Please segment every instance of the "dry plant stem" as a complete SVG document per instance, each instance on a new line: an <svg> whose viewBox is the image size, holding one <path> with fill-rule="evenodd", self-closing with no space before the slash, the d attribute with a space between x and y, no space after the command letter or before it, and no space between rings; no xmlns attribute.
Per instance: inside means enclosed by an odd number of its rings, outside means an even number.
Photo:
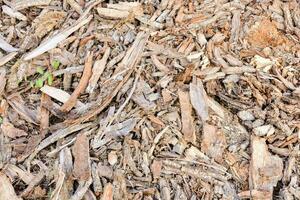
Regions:
<svg viewBox="0 0 300 200"><path fill-rule="evenodd" d="M115 114L111 119L108 124L107 127L111 126L111 125L118 116L123 110L130 100L137 86L138 81L142 71L142 68L144 67L140 66L137 72L132 88L129 94L124 102L119 108Z"/></svg>
<svg viewBox="0 0 300 200"><path fill-rule="evenodd" d="M84 69L83 74L78 85L74 91L71 95L67 102L65 102L61 108L61 111L66 112L70 111L75 105L80 94L84 91L87 86L92 73L92 69L93 53L88 52L85 64L85 68Z"/></svg>

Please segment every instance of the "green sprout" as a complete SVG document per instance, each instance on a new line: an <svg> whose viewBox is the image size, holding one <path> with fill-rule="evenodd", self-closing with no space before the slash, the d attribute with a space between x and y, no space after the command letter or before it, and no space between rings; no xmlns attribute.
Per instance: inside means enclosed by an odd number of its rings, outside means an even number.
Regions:
<svg viewBox="0 0 300 200"><path fill-rule="evenodd" d="M37 80L36 78L35 82L30 82L30 86L33 87L39 88L44 87L42 86L46 83L44 82L47 81L48 85L52 85L53 83L53 79L54 79L52 74L48 71L45 72L42 67L37 67L37 72L41 75Z"/></svg>
<svg viewBox="0 0 300 200"><path fill-rule="evenodd" d="M61 61L54 59L56 60L53 60L51 64L54 69L57 70L59 68L60 62Z"/></svg>

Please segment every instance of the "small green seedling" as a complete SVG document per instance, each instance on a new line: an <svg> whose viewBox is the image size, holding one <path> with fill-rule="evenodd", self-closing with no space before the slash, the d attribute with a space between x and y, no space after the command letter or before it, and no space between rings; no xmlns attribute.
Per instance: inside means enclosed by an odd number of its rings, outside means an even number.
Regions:
<svg viewBox="0 0 300 200"><path fill-rule="evenodd" d="M36 79L34 83L32 82L30 82L30 86L33 87L39 88L44 87L42 86L46 83L44 82L47 81L48 85L52 85L53 83L53 79L54 79L52 74L51 73L47 71L45 72L42 67L37 67L37 71L41 76L37 79Z"/></svg>
<svg viewBox="0 0 300 200"><path fill-rule="evenodd" d="M54 69L57 70L59 68L60 62L59 60L53 60L51 64Z"/></svg>

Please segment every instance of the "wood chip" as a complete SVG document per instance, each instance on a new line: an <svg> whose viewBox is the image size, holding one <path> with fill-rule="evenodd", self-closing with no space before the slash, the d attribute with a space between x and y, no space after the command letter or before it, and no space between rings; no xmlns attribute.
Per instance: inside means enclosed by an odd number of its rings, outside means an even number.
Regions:
<svg viewBox="0 0 300 200"><path fill-rule="evenodd" d="M22 199L17 196L11 183L7 176L1 172L0 175L0 199L1 199L5 200L4 199L16 200L20 200Z"/></svg>
<svg viewBox="0 0 300 200"><path fill-rule="evenodd" d="M189 142L194 143L196 142L196 138L194 120L192 114L192 105L191 105L189 93L187 91L183 91L179 89L178 92L179 99L181 111L182 127L182 132L184 135L184 139Z"/></svg>
<svg viewBox="0 0 300 200"><path fill-rule="evenodd" d="M89 154L89 141L86 135L84 134L80 134L77 138L72 151L73 152L74 160L74 165L73 174L76 179L86 181L90 179L91 175L90 161Z"/></svg>
<svg viewBox="0 0 300 200"><path fill-rule="evenodd" d="M85 63L85 67L82 76L78 85L74 91L71 95L69 99L65 102L61 108L61 111L66 112L70 111L76 104L77 100L77 99L82 92L86 89L87 85L92 73L92 65L93 53L88 53L87 56Z"/></svg>

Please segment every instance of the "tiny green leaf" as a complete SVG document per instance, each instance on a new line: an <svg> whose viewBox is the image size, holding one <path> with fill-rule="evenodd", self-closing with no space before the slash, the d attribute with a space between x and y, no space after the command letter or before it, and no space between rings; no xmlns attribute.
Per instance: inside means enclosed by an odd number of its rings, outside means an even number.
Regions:
<svg viewBox="0 0 300 200"><path fill-rule="evenodd" d="M33 89L34 85L34 84L31 80L30 83L30 87L32 87Z"/></svg>
<svg viewBox="0 0 300 200"><path fill-rule="evenodd" d="M3 122L3 119L0 115L0 124L4 123Z"/></svg>
<svg viewBox="0 0 300 200"><path fill-rule="evenodd" d="M35 87L39 88L43 87L43 80L44 79L40 78L36 80L35 83Z"/></svg>
<svg viewBox="0 0 300 200"><path fill-rule="evenodd" d="M52 67L56 70L59 68L60 62L59 60L53 60L52 63Z"/></svg>
<svg viewBox="0 0 300 200"><path fill-rule="evenodd" d="M49 74L47 78L48 84L51 86L53 83L53 75L51 74Z"/></svg>
<svg viewBox="0 0 300 200"><path fill-rule="evenodd" d="M38 66L36 70L38 73L42 75L43 73L44 75L44 71L42 67Z"/></svg>

